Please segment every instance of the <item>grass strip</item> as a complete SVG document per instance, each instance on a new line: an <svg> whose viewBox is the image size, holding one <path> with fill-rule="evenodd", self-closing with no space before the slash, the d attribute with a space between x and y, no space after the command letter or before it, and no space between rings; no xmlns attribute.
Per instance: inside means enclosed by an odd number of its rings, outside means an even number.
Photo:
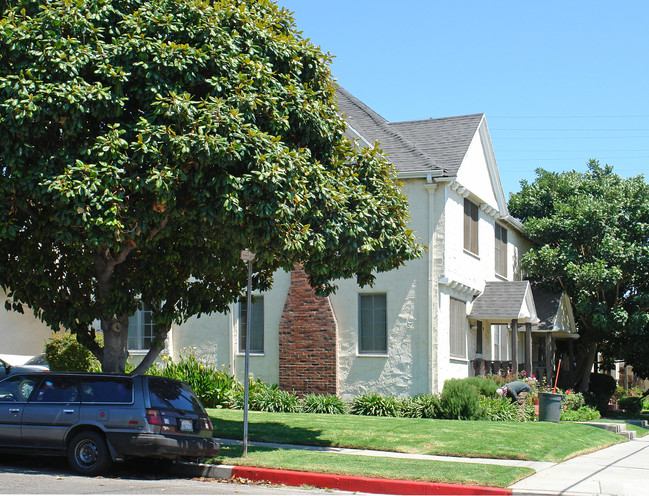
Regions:
<svg viewBox="0 0 649 496"><path fill-rule="evenodd" d="M568 422L502 422L370 417L350 415L301 414L258 412L249 412L249 440L278 443L380 450L420 454L531 460L553 462L560 462L577 455L593 451L626 440L621 436L599 428ZM242 410L210 409L209 413L214 426L214 435L222 438L243 439L243 414Z"/></svg>
<svg viewBox="0 0 649 496"><path fill-rule="evenodd" d="M254 447L248 447L248 457L242 459L242 446L224 445L218 457L207 460L208 463L281 469L354 476L447 483L496 487L506 487L535 472L530 468L465 463L391 458L387 457L373 457L335 453L314 452Z"/></svg>

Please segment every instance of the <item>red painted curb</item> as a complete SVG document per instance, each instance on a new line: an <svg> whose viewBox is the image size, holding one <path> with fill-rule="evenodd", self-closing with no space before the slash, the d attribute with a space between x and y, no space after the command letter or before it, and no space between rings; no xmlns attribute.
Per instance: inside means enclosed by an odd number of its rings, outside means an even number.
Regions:
<svg viewBox="0 0 649 496"><path fill-rule="evenodd" d="M232 470L232 476L293 486L307 485L321 488L336 489L347 491L387 494L416 495L483 495L496 496L513 494L511 489L426 482L362 477L271 469L235 466Z"/></svg>

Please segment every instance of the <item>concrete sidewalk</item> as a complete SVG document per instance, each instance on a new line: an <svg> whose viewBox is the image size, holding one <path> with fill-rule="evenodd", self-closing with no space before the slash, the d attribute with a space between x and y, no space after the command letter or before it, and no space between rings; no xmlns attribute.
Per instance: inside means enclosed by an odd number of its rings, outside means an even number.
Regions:
<svg viewBox="0 0 649 496"><path fill-rule="evenodd" d="M569 496L602 495L615 496L643 496L649 494L649 435L606 448L587 455L582 455L558 464L545 462L409 454L380 451L253 442L248 445L284 449L295 449L379 457L404 458L451 462L459 462L533 468L537 472L505 489L482 487L367 478L247 467L219 466L191 464L178 464L179 471L185 475L220 478L241 477L290 485L306 484L319 487L366 493L397 494L510 495L523 496L544 495ZM222 444L242 444L241 440L219 439Z"/></svg>
<svg viewBox="0 0 649 496"><path fill-rule="evenodd" d="M545 469L538 470L537 473L510 486L514 495L604 495L627 496L644 496L649 494L649 436L628 441L588 454L579 456Z"/></svg>

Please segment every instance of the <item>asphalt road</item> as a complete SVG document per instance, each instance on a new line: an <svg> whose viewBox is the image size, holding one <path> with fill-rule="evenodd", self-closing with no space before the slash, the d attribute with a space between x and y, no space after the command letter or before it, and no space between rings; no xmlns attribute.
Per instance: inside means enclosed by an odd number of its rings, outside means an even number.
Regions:
<svg viewBox="0 0 649 496"><path fill-rule="evenodd" d="M331 495L332 491L326 491L275 486L250 483L217 481L212 479L184 479L162 473L149 466L118 465L104 477L80 477L69 469L65 458L43 457L28 457L2 454L0 458L0 494L147 494L151 495L198 494L248 494L252 495L267 494L285 495L292 494L315 496L326 493Z"/></svg>

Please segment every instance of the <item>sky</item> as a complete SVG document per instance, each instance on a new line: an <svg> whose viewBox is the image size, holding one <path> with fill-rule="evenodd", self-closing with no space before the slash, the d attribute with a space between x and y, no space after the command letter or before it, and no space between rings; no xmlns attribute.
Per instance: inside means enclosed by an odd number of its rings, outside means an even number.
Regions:
<svg viewBox="0 0 649 496"><path fill-rule="evenodd" d="M571 170L585 171L589 158L613 166L615 172L625 177L649 173L649 2L645 0L606 1L592 0L501 1L474 0L277 0L278 4L293 12L299 30L316 45L335 56L331 71L339 84L389 121L395 122L481 113L485 113L505 195L520 191L520 180L534 181L536 168L559 172Z"/></svg>

